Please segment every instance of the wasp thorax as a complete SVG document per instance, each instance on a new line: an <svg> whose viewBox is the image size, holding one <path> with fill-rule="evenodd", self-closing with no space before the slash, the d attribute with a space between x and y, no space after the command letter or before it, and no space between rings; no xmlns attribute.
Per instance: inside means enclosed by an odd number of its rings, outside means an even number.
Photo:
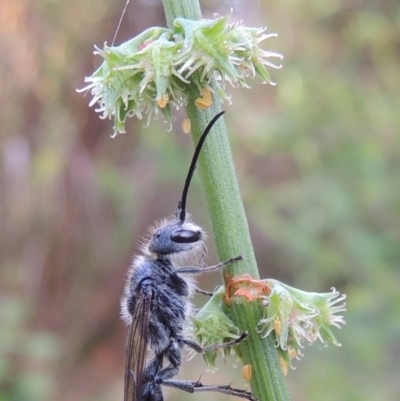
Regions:
<svg viewBox="0 0 400 401"><path fill-rule="evenodd" d="M156 229L149 243L149 251L158 255L164 255L175 254L181 252L189 251L199 246L203 241L204 234L202 228L193 223L189 222L182 222L174 219L174 220Z"/></svg>

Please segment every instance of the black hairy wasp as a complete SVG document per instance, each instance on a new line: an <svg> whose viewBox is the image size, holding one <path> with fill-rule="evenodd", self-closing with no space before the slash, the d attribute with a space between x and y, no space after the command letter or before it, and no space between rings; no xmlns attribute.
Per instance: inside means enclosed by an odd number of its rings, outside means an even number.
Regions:
<svg viewBox="0 0 400 401"><path fill-rule="evenodd" d="M183 326L187 317L190 313L190 304L189 299L195 290L193 276L218 270L229 264L242 259L242 256L231 258L214 266L206 267L177 267L177 259L185 255L200 251L205 252L204 233L201 227L192 222L186 211L186 201L189 187L203 143L215 122L224 112L220 112L211 120L200 139L194 153L177 211L171 218L162 222L152 230L150 238L142 248L142 255L135 258L128 272L128 278L121 301L121 313L124 320L129 325L127 339L125 378L124 389L124 401L164 401L161 385L173 387L191 393L198 391L215 391L255 401L250 392L232 388L228 385L205 385L198 381L179 380L173 379L178 373L182 358L181 349L185 345L200 353L236 344L248 336L244 333L239 339L226 344L203 347L182 335ZM146 366L147 353L149 349L155 354ZM163 367L164 360L168 361L168 365Z"/></svg>

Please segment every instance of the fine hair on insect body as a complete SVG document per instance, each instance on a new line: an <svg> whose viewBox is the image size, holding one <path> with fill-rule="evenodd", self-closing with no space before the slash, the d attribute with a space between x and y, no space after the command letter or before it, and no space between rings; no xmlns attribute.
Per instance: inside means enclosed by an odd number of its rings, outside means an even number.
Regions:
<svg viewBox="0 0 400 401"><path fill-rule="evenodd" d="M242 256L233 257L216 265L207 267L181 266L177 261L183 256L190 256L200 252L205 253L204 232L202 228L192 221L186 210L186 202L190 184L203 143L214 124L223 115L223 111L214 117L207 126L196 147L178 207L174 215L155 226L150 233L150 237L142 246L141 255L135 257L128 272L128 276L121 302L121 316L128 326L124 391L124 401L164 401L161 385L174 387L189 393L212 391L231 395L255 401L250 392L233 388L229 385L206 385L196 380L180 380L174 378L178 373L182 360L181 350L185 345L197 352L202 353L236 345L247 337L247 333L230 342L203 347L182 334L184 325L191 312L190 298L196 289L194 277L203 273L217 271L230 264L242 260ZM150 350L152 355L147 362L147 354Z"/></svg>

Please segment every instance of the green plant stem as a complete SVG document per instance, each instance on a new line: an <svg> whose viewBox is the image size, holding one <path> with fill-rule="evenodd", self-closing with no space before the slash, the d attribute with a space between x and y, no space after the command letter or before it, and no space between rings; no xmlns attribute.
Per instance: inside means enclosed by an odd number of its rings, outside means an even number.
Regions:
<svg viewBox="0 0 400 401"><path fill-rule="evenodd" d="M182 0L176 1L172 0L163 0L163 4L167 22L168 27L172 30L174 20L178 17L181 17L193 20L198 20L202 18L201 13L200 5L198 0Z"/></svg>
<svg viewBox="0 0 400 401"><path fill-rule="evenodd" d="M213 128L213 132L206 141L199 162L199 171L204 190L209 213L212 224L213 235L220 260L225 260L231 256L244 255L244 261L229 266L225 274L232 276L249 274L254 278L259 278L258 271L246 218L237 182L228 138L224 122L221 118ZM243 302L231 305L232 312L236 325L243 331L249 331L250 339L241 344L242 364L251 364L253 373L250 383L253 394L261 401L288 401L289 397L285 380L276 349L273 336L262 339L256 330L257 324L262 313L258 303ZM214 105L205 111L201 111L190 101L187 109L188 115L192 123L192 131L193 139L197 143L208 122L220 111L219 100L217 105L214 100Z"/></svg>
<svg viewBox="0 0 400 401"><path fill-rule="evenodd" d="M244 261L230 265L224 273L225 277L248 274L255 278L259 278L258 270L245 213L237 181L226 126L222 118L213 126L213 131L205 143L199 161L199 171L205 194L208 210L212 224L213 235L220 260L239 255L244 255ZM289 397L286 384L272 335L263 340L256 331L256 326L261 315L260 306L256 303L245 303L231 304L233 316L236 324L243 331L249 331L250 338L242 343L241 348L243 364L251 364L253 373L250 383L253 394L261 401L288 401ZM187 114L191 121L193 141L197 143L208 122L221 110L219 97L214 94L213 105L206 110L200 111L194 104L197 93L193 93L187 107ZM181 0L163 0L164 7L169 28L171 28L174 20L178 17L195 20L201 18L201 14L198 0L187 1Z"/></svg>

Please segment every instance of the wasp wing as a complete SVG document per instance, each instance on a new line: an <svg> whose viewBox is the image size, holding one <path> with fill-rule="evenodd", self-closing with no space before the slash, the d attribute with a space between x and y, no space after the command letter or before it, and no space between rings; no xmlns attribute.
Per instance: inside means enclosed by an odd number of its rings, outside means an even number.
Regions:
<svg viewBox="0 0 400 401"><path fill-rule="evenodd" d="M132 315L132 321L128 329L126 349L126 362L124 388L124 401L140 401L142 393L142 380L144 368L145 368L148 344L148 331L152 293L153 292L149 291L146 293L139 293L136 298L134 313Z"/></svg>

